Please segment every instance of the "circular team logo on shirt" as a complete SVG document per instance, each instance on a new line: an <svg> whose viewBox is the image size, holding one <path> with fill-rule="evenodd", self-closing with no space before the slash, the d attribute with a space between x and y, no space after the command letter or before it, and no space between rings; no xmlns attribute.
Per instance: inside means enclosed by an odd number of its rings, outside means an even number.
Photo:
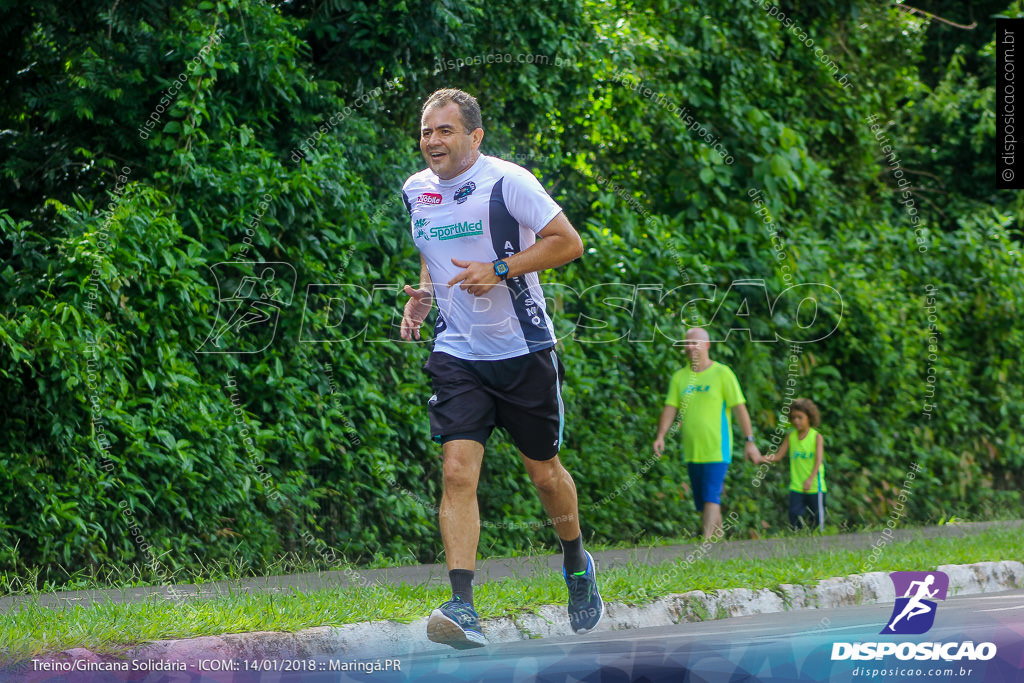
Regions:
<svg viewBox="0 0 1024 683"><path fill-rule="evenodd" d="M465 202L471 194L475 191L476 187L475 182L469 181L458 189L454 196L457 204L461 204Z"/></svg>

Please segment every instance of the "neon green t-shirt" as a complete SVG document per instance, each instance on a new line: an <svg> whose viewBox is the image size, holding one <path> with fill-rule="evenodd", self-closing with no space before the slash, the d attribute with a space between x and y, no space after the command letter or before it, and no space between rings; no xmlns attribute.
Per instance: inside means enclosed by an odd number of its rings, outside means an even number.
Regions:
<svg viewBox="0 0 1024 683"><path fill-rule="evenodd" d="M713 361L710 366L701 372L695 373L687 366L673 374L664 403L674 407L681 412L684 461L688 463L703 463L730 462L732 446L732 422L731 407L746 402L734 373L726 366Z"/></svg>
<svg viewBox="0 0 1024 683"><path fill-rule="evenodd" d="M819 482L822 492L827 492L824 469L824 454L815 481L810 490L804 491L803 484L813 471L818 431L810 427L807 434L801 441L795 429L789 433L789 453L791 469L790 491L802 493L817 493Z"/></svg>

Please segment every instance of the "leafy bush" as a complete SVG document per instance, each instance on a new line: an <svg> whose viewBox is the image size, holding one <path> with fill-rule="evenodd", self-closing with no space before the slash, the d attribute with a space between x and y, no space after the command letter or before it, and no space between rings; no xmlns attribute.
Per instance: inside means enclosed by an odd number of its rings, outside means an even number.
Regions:
<svg viewBox="0 0 1024 683"><path fill-rule="evenodd" d="M895 7L798 7L793 14L856 85L851 89L775 18L742 2L680 8L653 0L622 16L590 0L564 0L526 11L468 2L456 16L437 3L411 2L385 10L344 4L147 2L124 7L43 3L12 14L2 73L10 95L0 106L3 178L20 189L0 215L0 389L13 399L0 415L0 568L59 581L65 568L140 565L156 581L218 559L258 572L286 553L313 560L334 552L350 560L436 559L440 461L427 432L426 344L395 343L402 284L416 282L419 264L396 191L420 164L414 140L420 101L438 86L459 86L479 95L485 116L484 151L520 161L538 175L584 237L585 257L544 276L566 366L567 432L561 456L576 478L587 539L636 542L687 533L697 525L676 440L665 459L653 458L651 444L668 379L683 359L674 342L690 324L706 324L717 339L712 356L732 367L742 383L763 451L783 424L788 381L822 408L833 521L849 526L930 522L950 515L970 519L1020 514L1022 387L1018 365L1024 338L1017 322L1024 299L1012 193L995 191L992 166L971 167L963 157L995 134L978 113L951 114L962 99L984 102L991 51L979 42L964 67L964 49L930 43L928 25ZM489 448L480 492L484 553L556 544L513 446L497 438ZM726 509L740 515L739 535L756 535L785 528L786 465L776 466L756 487L757 468L737 460L727 480ZM925 229L916 230L868 117L888 112L890 136L911 168L929 165L936 121L970 126L914 188ZM269 296L243 314L267 318L214 341L239 301L230 294L249 277ZM504 53L533 59L438 69L449 60ZM792 298L793 285L812 285L818 318ZM900 490L913 463L920 465L907 506L899 508ZM924 56L952 66L943 74L918 74ZM805 341L794 364L788 338Z"/></svg>

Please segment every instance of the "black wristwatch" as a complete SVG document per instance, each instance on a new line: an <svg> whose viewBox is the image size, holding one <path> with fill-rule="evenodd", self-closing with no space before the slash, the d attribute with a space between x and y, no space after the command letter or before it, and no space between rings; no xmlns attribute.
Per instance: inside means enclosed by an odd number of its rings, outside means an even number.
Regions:
<svg viewBox="0 0 1024 683"><path fill-rule="evenodd" d="M506 262L500 259L497 259L492 262L494 267L494 273L500 280L504 281L508 278L509 268Z"/></svg>

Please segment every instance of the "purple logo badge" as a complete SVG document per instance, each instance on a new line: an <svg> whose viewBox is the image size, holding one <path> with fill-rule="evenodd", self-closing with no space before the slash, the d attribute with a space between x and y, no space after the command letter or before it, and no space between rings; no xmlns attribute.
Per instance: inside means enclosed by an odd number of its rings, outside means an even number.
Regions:
<svg viewBox="0 0 1024 683"><path fill-rule="evenodd" d="M889 621L880 634L923 634L933 626L937 605L936 600L945 600L947 594L949 582L948 576L942 572L891 572L890 577L893 582L897 598Z"/></svg>

